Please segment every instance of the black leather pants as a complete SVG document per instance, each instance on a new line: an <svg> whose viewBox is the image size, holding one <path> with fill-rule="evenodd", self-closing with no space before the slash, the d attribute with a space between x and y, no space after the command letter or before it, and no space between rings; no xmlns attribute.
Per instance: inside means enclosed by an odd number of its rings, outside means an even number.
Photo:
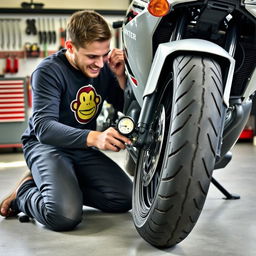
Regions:
<svg viewBox="0 0 256 256"><path fill-rule="evenodd" d="M25 213L50 229L60 231L73 229L81 220L82 216L82 209L83 205L94 207L106 212L125 212L131 209L132 205L132 183L130 179L122 169L114 162L98 150L92 149L79 150L77 149L61 149L48 145L41 144L38 142L30 142L24 148L24 155L33 176L33 180L26 181L19 189L16 202L20 211Z"/></svg>

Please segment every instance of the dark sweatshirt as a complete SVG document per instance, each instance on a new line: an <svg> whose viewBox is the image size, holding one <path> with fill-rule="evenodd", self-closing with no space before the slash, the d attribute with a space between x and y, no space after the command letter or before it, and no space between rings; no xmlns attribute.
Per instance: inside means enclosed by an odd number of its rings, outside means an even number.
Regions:
<svg viewBox="0 0 256 256"><path fill-rule="evenodd" d="M117 109L121 109L123 105L123 92L119 85L117 80L106 63L97 78L88 78L80 71L76 69L70 64L65 55L65 49L64 49L44 59L39 65L33 73L31 77L31 81L33 96L33 113L30 118L28 127L22 136L22 141L24 145L31 140L38 140L39 142L65 148L86 148L86 140L89 130L96 130L96 119L101 110L103 101L106 100L110 103Z"/></svg>

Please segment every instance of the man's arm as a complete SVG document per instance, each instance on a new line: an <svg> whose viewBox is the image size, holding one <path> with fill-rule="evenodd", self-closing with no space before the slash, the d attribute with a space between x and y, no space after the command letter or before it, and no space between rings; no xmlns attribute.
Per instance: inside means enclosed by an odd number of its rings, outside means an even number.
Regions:
<svg viewBox="0 0 256 256"><path fill-rule="evenodd" d="M96 147L102 150L109 150L117 152L121 150L126 148L126 144L131 144L131 141L127 138L126 137L121 135L118 131L111 127L102 132L98 131L90 131L88 134L86 143L88 147ZM109 57L109 61L108 63L111 70L114 74L117 79L118 82L120 87L124 90L126 86L126 78L124 64L124 55L122 50L118 49L114 49L110 52Z"/></svg>
<svg viewBox="0 0 256 256"><path fill-rule="evenodd" d="M38 69L33 73L31 82L33 91L33 114L32 118L34 127L34 131L37 138L41 143L67 148L84 148L86 143L86 138L89 132L89 130L75 128L64 124L59 122L59 106L61 98L61 86L58 82L55 75L48 70Z"/></svg>

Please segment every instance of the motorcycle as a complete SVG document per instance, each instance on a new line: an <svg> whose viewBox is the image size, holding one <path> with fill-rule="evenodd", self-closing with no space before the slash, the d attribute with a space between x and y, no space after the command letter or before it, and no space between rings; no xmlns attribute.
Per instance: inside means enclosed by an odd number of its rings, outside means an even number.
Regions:
<svg viewBox="0 0 256 256"><path fill-rule="evenodd" d="M131 138L133 144L128 147L129 156L128 165L134 167L133 211L132 211L134 224L141 237L154 246L160 248L167 248L175 245L187 237L197 222L204 205L214 169L223 168L228 164L232 157L230 150L236 142L248 119L251 109L253 95L256 89L256 0L133 0L129 7L122 25L122 36L128 82L125 94L124 116L119 119L117 126L119 132Z"/></svg>

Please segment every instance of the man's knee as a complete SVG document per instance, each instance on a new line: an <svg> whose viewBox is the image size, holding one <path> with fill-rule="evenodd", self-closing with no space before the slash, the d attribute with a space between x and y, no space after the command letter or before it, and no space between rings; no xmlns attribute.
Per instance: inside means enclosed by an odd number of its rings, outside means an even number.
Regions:
<svg viewBox="0 0 256 256"><path fill-rule="evenodd" d="M47 228L48 228L55 231L66 231L73 230L81 221L81 217L76 219L70 219L65 217L65 216L53 214L51 213L49 214L47 214L47 220L45 224Z"/></svg>
<svg viewBox="0 0 256 256"><path fill-rule="evenodd" d="M109 197L107 197L107 202L108 200L107 207L103 210L107 212L119 213L123 213L128 211L131 210L132 206L132 193L127 193L125 194L119 194L118 196L114 195L109 195Z"/></svg>
<svg viewBox="0 0 256 256"><path fill-rule="evenodd" d="M131 210L132 206L132 200L130 199L126 199L128 200L123 201L122 204L121 204L116 208L116 212L123 213L128 211Z"/></svg>
<svg viewBox="0 0 256 256"><path fill-rule="evenodd" d="M76 207L68 205L67 205L60 207L60 206L53 208L53 206L50 210L46 211L45 218L45 223L46 227L52 230L57 231L66 231L74 229L81 221L82 217L82 206L78 207L77 205Z"/></svg>

